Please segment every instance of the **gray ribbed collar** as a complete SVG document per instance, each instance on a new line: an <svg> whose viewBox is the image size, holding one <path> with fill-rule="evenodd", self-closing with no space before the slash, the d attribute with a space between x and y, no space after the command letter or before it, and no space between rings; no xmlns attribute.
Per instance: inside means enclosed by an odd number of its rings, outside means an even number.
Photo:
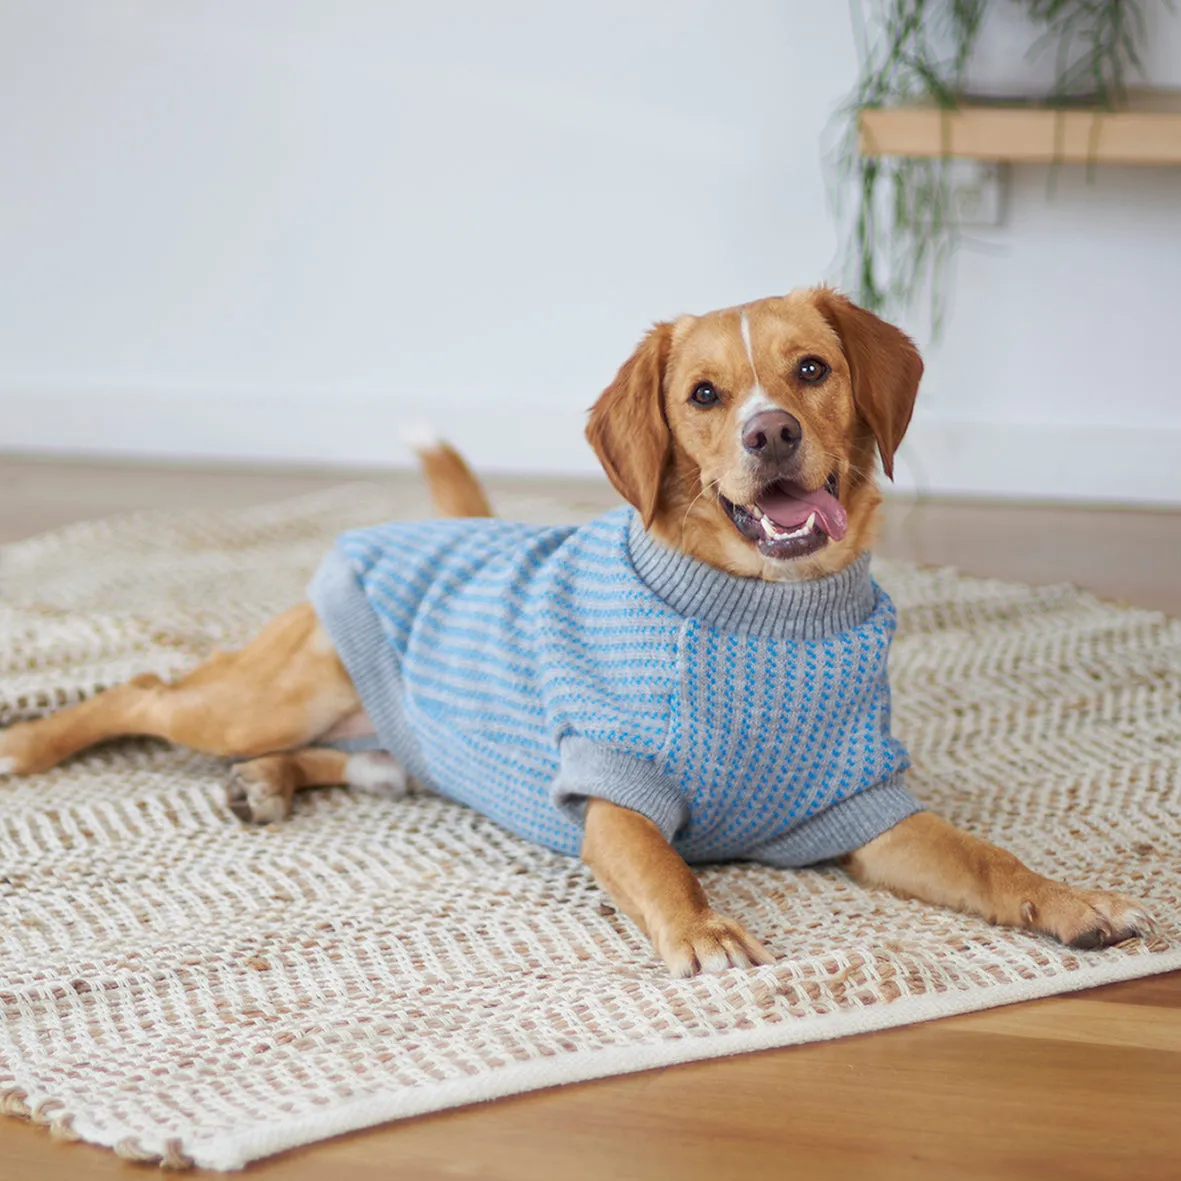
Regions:
<svg viewBox="0 0 1181 1181"><path fill-rule="evenodd" d="M726 632L801 640L818 639L862 625L873 612L877 596L869 573L869 554L864 554L842 572L814 580L773 582L730 574L668 547L649 536L635 513L630 518L628 542L633 568L649 589L680 615L695 618Z"/></svg>

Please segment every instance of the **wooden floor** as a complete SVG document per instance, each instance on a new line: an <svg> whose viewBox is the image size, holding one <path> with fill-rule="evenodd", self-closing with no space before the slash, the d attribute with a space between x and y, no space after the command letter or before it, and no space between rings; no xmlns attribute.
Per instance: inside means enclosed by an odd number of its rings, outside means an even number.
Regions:
<svg viewBox="0 0 1181 1181"><path fill-rule="evenodd" d="M1180 973L892 1031L579 1085L392 1125L286 1154L249 1170L272 1181L476 1178L491 1181L820 1177L870 1179L1181 1178L1181 977ZM881 553L1036 583L1072 580L1102 595L1181 614L1181 514L899 501L891 503ZM248 504L337 483L335 474L127 468L0 459L0 541L13 539L72 520L140 507ZM97 1148L54 1143L43 1130L0 1118L0 1180L127 1178L136 1168ZM589 503L612 503L604 484L579 489Z"/></svg>

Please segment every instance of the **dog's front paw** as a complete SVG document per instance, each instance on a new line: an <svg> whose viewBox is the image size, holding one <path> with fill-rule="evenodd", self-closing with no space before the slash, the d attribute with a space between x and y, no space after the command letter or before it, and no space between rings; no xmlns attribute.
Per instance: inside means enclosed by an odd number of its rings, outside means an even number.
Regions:
<svg viewBox="0 0 1181 1181"><path fill-rule="evenodd" d="M1146 908L1134 898L1110 891L1077 889L1066 886L1059 886L1042 898L1025 900L1021 908L1022 919L1028 928L1051 935L1070 947L1087 950L1111 946L1130 938L1153 932L1154 923Z"/></svg>
<svg viewBox="0 0 1181 1181"><path fill-rule="evenodd" d="M689 977L701 972L720 972L732 967L746 968L775 962L771 953L740 924L707 908L683 920L668 923L652 933L654 947L674 976Z"/></svg>

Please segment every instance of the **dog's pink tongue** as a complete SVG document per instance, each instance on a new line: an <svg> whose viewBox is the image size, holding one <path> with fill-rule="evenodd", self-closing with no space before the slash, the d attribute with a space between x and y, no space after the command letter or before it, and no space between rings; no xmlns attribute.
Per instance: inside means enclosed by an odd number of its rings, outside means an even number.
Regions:
<svg viewBox="0 0 1181 1181"><path fill-rule="evenodd" d="M835 541L843 538L847 529L847 515L839 500L824 488L808 491L793 485L778 483L757 498L756 505L774 524L784 529L793 529L803 524L814 511L824 531Z"/></svg>

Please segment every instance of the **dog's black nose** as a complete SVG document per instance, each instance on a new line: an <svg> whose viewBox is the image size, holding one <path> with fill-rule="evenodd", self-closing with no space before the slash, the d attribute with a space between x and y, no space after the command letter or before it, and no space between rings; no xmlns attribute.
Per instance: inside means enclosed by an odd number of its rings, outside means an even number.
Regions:
<svg viewBox="0 0 1181 1181"><path fill-rule="evenodd" d="M745 450L771 466L788 458L796 451L802 437L802 427L796 418L784 410L775 409L763 411L752 416L743 428L742 440Z"/></svg>

